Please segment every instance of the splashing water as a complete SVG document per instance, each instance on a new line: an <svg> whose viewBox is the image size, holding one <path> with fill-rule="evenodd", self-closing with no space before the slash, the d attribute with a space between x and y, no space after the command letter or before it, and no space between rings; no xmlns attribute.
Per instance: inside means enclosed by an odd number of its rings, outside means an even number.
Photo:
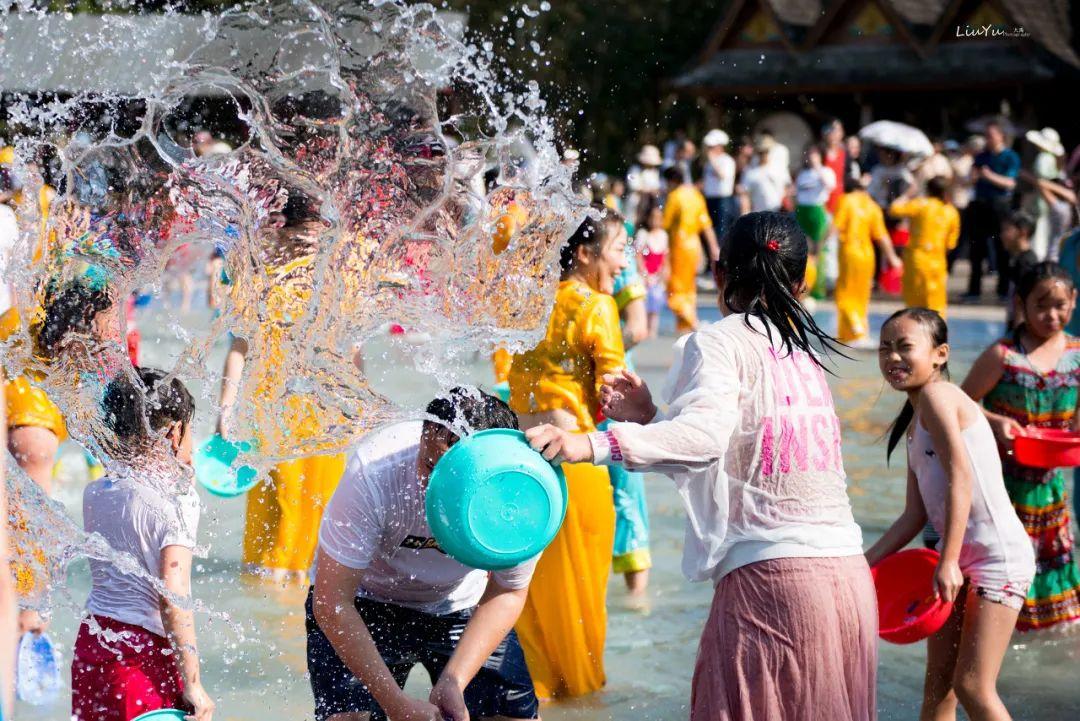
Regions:
<svg viewBox="0 0 1080 721"><path fill-rule="evenodd" d="M17 129L15 166L24 181L18 212L20 235L8 268L18 314L2 350L6 375L32 379L62 410L70 435L109 465L125 452L104 421L103 389L119 376L135 380L126 345L125 301L135 293L161 293L168 266L187 251L219 249L228 283L219 314L208 328L179 321L172 328L181 346L169 375L215 389L221 372L207 365L213 347L238 338L248 346L236 402L224 416L230 438L252 441L261 471L280 460L342 450L375 426L418 413L381 395L352 361L353 352L395 323L426 339L411 353L415 369L449 386L462 354L531 345L542 331L557 283L559 246L586 211L555 151L553 127L535 82L514 90L500 78L491 45L474 46L431 7L390 1L330 3L296 0L237 7L216 15L43 15L23 3L0 15L0 86L18 92L25 67L66 91L48 99L29 92L8 96L9 127ZM20 472L9 473L17 543L39 548L32 573L58 586L68 562L81 555L133 565L79 529ZM187 143L195 105L208 99L239 142L231 152L197 156ZM123 89L101 86L94 65L119 66ZM104 310L97 319L80 325L64 318L64 308ZM57 194L43 214L37 198L51 188ZM497 172L497 181L486 188L482 176ZM75 55L86 63L58 63Z"/></svg>

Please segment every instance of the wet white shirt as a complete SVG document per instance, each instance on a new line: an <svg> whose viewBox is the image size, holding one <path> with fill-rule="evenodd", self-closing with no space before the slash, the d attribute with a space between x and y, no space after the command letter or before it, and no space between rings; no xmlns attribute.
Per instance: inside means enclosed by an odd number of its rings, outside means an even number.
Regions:
<svg viewBox="0 0 1080 721"><path fill-rule="evenodd" d="M839 419L822 369L803 351L788 353L768 340L763 321L736 313L679 340L665 394L669 409L647 425L616 423L611 428L629 470L660 472L674 479L688 516L682 569L691 580L717 580L743 565L776 558L857 556L863 552L861 532L852 515L843 467ZM611 449L602 434L590 434L596 464L611 464Z"/></svg>
<svg viewBox="0 0 1080 721"><path fill-rule="evenodd" d="M1004 483L998 447L989 423L980 410L973 425L961 431L961 436L972 468L971 503L959 560L960 569L974 584L1003 589L1008 583L1025 590L1035 574L1035 558L1032 543L1010 500ZM939 551L943 548L949 487L948 476L934 448L931 436L919 420L915 420L908 448L908 463L916 477L929 521L942 539L938 544Z"/></svg>
<svg viewBox="0 0 1080 721"><path fill-rule="evenodd" d="M417 479L417 462L422 422L414 421L396 424L370 434L363 439L352 455L335 493L325 509L319 535L319 550L348 568L364 570L357 596L394 604L437 615L443 615L476 606L487 587L489 572L464 566L440 550L428 525L425 509L425 489ZM528 586L537 559L533 559L523 564L491 574L499 585L512 591Z"/></svg>
<svg viewBox="0 0 1080 721"><path fill-rule="evenodd" d="M137 566L128 573L112 562L90 559L92 586L86 606L88 612L142 627L158 635L165 635L160 610L160 594L153 581L161 578L160 555L167 546L180 546L194 550L201 503L192 483L181 493L169 480L153 479L133 470L129 473L112 474L89 484L84 491L83 506L84 528L88 534L99 533L114 551L129 554Z"/></svg>
<svg viewBox="0 0 1080 721"><path fill-rule="evenodd" d="M12 306L11 288L8 275L8 268L11 258L11 254L16 244L18 237L18 228L16 214L8 205L0 202L0 313L4 312Z"/></svg>
<svg viewBox="0 0 1080 721"><path fill-rule="evenodd" d="M791 178L787 169L770 162L764 165L755 165L747 168L743 173L742 184L749 196L752 211L775 211L780 209L788 187L791 183Z"/></svg>

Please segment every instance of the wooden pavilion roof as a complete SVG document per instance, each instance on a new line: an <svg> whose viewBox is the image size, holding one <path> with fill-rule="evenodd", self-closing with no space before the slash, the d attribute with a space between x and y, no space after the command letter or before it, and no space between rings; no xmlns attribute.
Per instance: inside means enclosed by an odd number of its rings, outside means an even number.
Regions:
<svg viewBox="0 0 1080 721"><path fill-rule="evenodd" d="M694 62L670 84L677 90L702 93L815 92L965 87L988 87L1045 82L1080 71L1080 59L1073 45L1069 0L808 0L731 0L722 12L722 18Z"/></svg>

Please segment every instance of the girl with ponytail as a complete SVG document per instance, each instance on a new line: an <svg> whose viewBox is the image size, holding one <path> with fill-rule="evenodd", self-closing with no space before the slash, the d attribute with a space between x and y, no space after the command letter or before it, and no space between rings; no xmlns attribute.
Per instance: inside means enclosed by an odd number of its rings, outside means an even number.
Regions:
<svg viewBox="0 0 1080 721"><path fill-rule="evenodd" d="M880 329L879 369L891 387L907 394L907 401L890 432L887 455L906 437L908 467L905 511L865 554L871 566L907 545L929 520L940 539L936 546L941 555L933 581L935 596L955 604L951 619L928 642L922 718L955 718L958 702L972 719L1009 719L1009 714L996 691L996 679L1035 570L1035 555L1023 526L1013 511L1005 485L993 430L977 404L948 379L948 328L938 312L924 308L907 308L892 315Z"/></svg>
<svg viewBox="0 0 1080 721"><path fill-rule="evenodd" d="M616 422L607 431L574 435L549 424L526 431L532 445L549 459L623 466L631 470L663 472L674 480L689 516L683 567L690 579L714 583L714 603L701 639L691 698L691 721L747 721L801 717L812 707L816 718L867 721L875 717L876 613L874 589L847 495L839 426L824 369L825 355L839 346L801 305L809 241L793 219L775 212L748 213L734 223L715 271L724 319L678 340L665 411L659 411L641 378L626 371L606 375L601 393L603 414Z"/></svg>

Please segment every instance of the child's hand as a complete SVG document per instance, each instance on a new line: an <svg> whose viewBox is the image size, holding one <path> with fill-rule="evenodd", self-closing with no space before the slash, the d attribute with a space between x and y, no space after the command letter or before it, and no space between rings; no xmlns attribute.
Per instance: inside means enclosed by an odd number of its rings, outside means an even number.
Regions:
<svg viewBox="0 0 1080 721"><path fill-rule="evenodd" d="M554 464L569 463L592 462L593 458L592 446L587 436L583 434L572 433L549 424L545 424L526 431L526 437L533 449L541 453L544 458Z"/></svg>
<svg viewBox="0 0 1080 721"><path fill-rule="evenodd" d="M401 692L393 709L386 709L388 717L396 721L442 721L440 709L432 703L419 699L415 699Z"/></svg>
<svg viewBox="0 0 1080 721"><path fill-rule="evenodd" d="M935 595L942 600L950 603L955 602L964 583L964 579L958 563L954 560L941 559L936 569L933 583Z"/></svg>
<svg viewBox="0 0 1080 721"><path fill-rule="evenodd" d="M429 697L430 702L436 706L446 721L469 721L470 716L464 700L462 686L454 679L442 674L434 687Z"/></svg>
<svg viewBox="0 0 1080 721"><path fill-rule="evenodd" d="M639 376L624 369L617 373L603 376L603 385L600 390L601 409L606 417L613 420L647 424L655 417L657 410L647 386Z"/></svg>
<svg viewBox="0 0 1080 721"><path fill-rule="evenodd" d="M201 684L196 682L186 684L183 691L182 698L184 704L192 712L185 718L189 721L211 721L215 705Z"/></svg>
<svg viewBox="0 0 1080 721"><path fill-rule="evenodd" d="M1024 427L1014 419L1004 416L998 415L988 416L988 420L994 435L1000 447L1011 452L1013 444L1013 440L1016 436L1024 434Z"/></svg>

